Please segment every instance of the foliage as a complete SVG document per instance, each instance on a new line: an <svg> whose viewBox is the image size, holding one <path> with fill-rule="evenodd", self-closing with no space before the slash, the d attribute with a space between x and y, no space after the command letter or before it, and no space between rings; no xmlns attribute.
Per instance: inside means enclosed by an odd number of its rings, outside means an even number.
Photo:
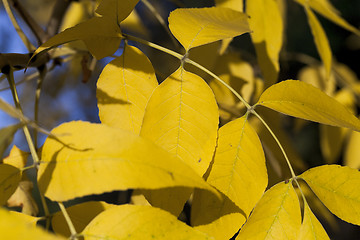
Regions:
<svg viewBox="0 0 360 240"><path fill-rule="evenodd" d="M134 9L139 0L103 0L93 9L94 2L84 0L79 2L84 19L78 17L73 26L45 40L39 37L41 44L31 57L0 54L1 72L7 79L14 98L15 108L0 98L0 109L20 121L16 124L0 129L0 153L2 158L18 129L23 130L31 153L24 152L15 146L0 165L0 204L9 207L21 207L22 213L10 210L0 209L0 227L3 238L10 239L180 239L267 239L330 239L315 214L333 220L319 204L319 200L336 216L349 223L360 225L360 199L359 142L360 120L356 117L355 99L359 97L359 81L347 67L334 61L326 34L315 12L359 36L360 31L347 23L328 0L296 0L304 9L322 64L311 64L302 70L298 80L279 80L280 52L284 44L285 0L246 0L244 9L242 0L218 0L213 7L191 8L177 8L170 13L166 29L179 51L175 51L146 40L146 33ZM46 62L69 56L89 56L90 51L93 63L110 55L113 59L103 69L97 80L96 94L101 124L72 120L55 127L49 132L39 126L37 109L42 83L46 74ZM298 154L281 125L282 118L278 113L294 117L294 122L298 129L306 124L302 119L320 123L322 152L328 164L309 168ZM23 115L15 84L14 70L37 67L39 74L34 121ZM130 204L115 205L97 201L89 201L65 208L63 202L90 195L134 188ZM140 46L150 47L177 59L176 70L162 78ZM249 32L256 54L258 64L249 64L230 44L233 38ZM39 211L31 192L34 184L38 185L44 216L35 217ZM125 33L123 29L129 20L134 20L135 32L141 30L142 38ZM186 204L192 207L188 225L178 219ZM345 166L335 164L347 135L351 136L344 150ZM60 211L50 213L45 197L59 205ZM40 150L37 145L37 133L49 135ZM150 2L142 0L157 17L164 22L154 6ZM37 176L33 183L27 176L27 171L35 169ZM35 225L43 219L46 232ZM13 16L7 0L3 0L9 15ZM79 12L64 18L69 23ZM120 47L122 51L121 56L113 55ZM91 70L83 63L84 74ZM22 31L23 42L30 43ZM260 67L261 75L253 72ZM30 135L29 126L36 132Z"/></svg>

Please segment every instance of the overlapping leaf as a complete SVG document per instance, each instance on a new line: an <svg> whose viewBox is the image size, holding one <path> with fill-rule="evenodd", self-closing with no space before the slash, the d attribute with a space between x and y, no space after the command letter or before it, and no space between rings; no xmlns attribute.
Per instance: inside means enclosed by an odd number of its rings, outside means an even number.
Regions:
<svg viewBox="0 0 360 240"><path fill-rule="evenodd" d="M108 16L113 19L118 23L122 22L127 16L129 16L132 11L135 7L139 0L102 0L97 9L96 8L96 13L97 13L103 16Z"/></svg>
<svg viewBox="0 0 360 240"><path fill-rule="evenodd" d="M246 115L229 123L220 128L217 148L215 153L214 160L210 174L207 181L214 186L228 197L240 208L245 212L247 217L255 205L261 197L267 186L267 173L264 154L262 148L261 143L256 133L249 124Z"/></svg>
<svg viewBox="0 0 360 240"><path fill-rule="evenodd" d="M18 129L23 125L19 124L14 124L16 125L11 125L0 129L0 159L1 159L8 146L12 143L13 138Z"/></svg>
<svg viewBox="0 0 360 240"><path fill-rule="evenodd" d="M12 194L15 192L21 179L21 173L19 169L10 165L6 164L0 164L0 206L4 205Z"/></svg>
<svg viewBox="0 0 360 240"><path fill-rule="evenodd" d="M140 50L135 47L130 46L126 46L122 55L111 62L104 68L97 82L97 95L99 111L99 115L101 122L110 126L132 131L136 134L139 134L145 110L146 105L152 93L158 84L156 78L154 70L149 60Z"/></svg>
<svg viewBox="0 0 360 240"><path fill-rule="evenodd" d="M66 209L73 224L75 228L76 232L80 233L84 230L87 225L99 214L104 211L113 207L117 205L108 204L104 202L89 201L84 203L78 204L70 207ZM51 220L52 226L55 233L66 237L70 237L71 235L68 225L64 217L62 212L58 212L53 215Z"/></svg>
<svg viewBox="0 0 360 240"><path fill-rule="evenodd" d="M349 128L360 132L360 121L353 114L337 101L333 98L320 91L320 90L308 84L294 80L287 80L274 85L268 88L261 96L257 104L255 105L261 105L288 115L313 121L329 125Z"/></svg>
<svg viewBox="0 0 360 240"><path fill-rule="evenodd" d="M279 67L279 53L282 47L283 31L283 26L281 13L278 4L277 0L254 0L250 1L247 1L246 12L250 17L249 22L252 40L254 44L260 67L265 80L265 88L277 82Z"/></svg>
<svg viewBox="0 0 360 240"><path fill-rule="evenodd" d="M0 230L2 239L10 239L33 240L35 239L40 240L65 240L65 238L59 237L52 234L47 233L40 228L34 226L34 224L29 222L29 218L34 218L30 217L23 218L23 216L19 216L19 214L12 213L1 208L0 209Z"/></svg>
<svg viewBox="0 0 360 240"><path fill-rule="evenodd" d="M321 59L324 64L326 71L326 78L329 78L331 69L332 61L332 55L328 39L323 28L322 27L319 21L315 15L309 7L305 8L307 14L308 20L315 43Z"/></svg>
<svg viewBox="0 0 360 240"><path fill-rule="evenodd" d="M217 41L223 39L237 36L250 31L249 30L248 23L246 14L226 8L192 8L188 9L177 9L170 13L169 19L169 27L172 33L187 51L191 48Z"/></svg>
<svg viewBox="0 0 360 240"><path fill-rule="evenodd" d="M354 27L352 26L342 18L337 10L331 3L329 0L296 0L296 1L304 6L309 6L316 11L325 17L342 27L358 35L360 35L360 31Z"/></svg>
<svg viewBox="0 0 360 240"><path fill-rule="evenodd" d="M358 170L347 167L343 167L338 165L323 165L323 166L312 168L300 175L300 177L304 179L313 191L329 210L337 216L345 221L355 224L360 225L360 174Z"/></svg>
<svg viewBox="0 0 360 240"><path fill-rule="evenodd" d="M302 224L300 230L299 235L297 239L300 240L328 240L330 239L319 221L313 213L307 203L308 202L305 202L304 207L304 215Z"/></svg>
<svg viewBox="0 0 360 240"><path fill-rule="evenodd" d="M240 231L239 236L235 239L239 240L246 239L246 240L253 239L265 239L269 240L274 239L296 239L298 235L301 224L301 215L299 201L291 182L286 184L282 182L274 186L265 193L254 209L250 217Z"/></svg>
<svg viewBox="0 0 360 240"><path fill-rule="evenodd" d="M102 124L94 124L79 121L62 124L51 132L57 136L61 142L52 138L47 139L43 147L41 161L38 174L39 189L50 199L56 201L65 201L73 198L91 194L97 194L109 191L136 188L153 189L177 186L206 188L213 192L211 187L202 180L192 169L175 157L149 141L125 130L112 128Z"/></svg>
<svg viewBox="0 0 360 240"><path fill-rule="evenodd" d="M360 167L360 148L359 150L360 142L360 133L358 132L351 132L345 151L344 160L345 165L350 167L352 168L359 169Z"/></svg>
<svg viewBox="0 0 360 240"><path fill-rule="evenodd" d="M86 240L89 240L103 238L116 240L119 239L188 239L200 240L201 239L214 239L205 234L190 227L184 223L177 220L174 216L163 210L148 206L122 205L107 210L98 215L85 229L82 233Z"/></svg>

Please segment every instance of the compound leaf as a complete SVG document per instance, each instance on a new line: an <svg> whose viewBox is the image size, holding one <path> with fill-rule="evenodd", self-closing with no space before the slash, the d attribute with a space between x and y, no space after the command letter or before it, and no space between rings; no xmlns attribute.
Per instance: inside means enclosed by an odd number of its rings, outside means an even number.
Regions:
<svg viewBox="0 0 360 240"><path fill-rule="evenodd" d="M297 195L293 187L291 182L286 184L282 182L274 186L266 192L257 204L248 220L242 228L236 240L247 239L264 239L268 240L277 239L279 240L284 239L296 239L301 225L301 216L300 207Z"/></svg>
<svg viewBox="0 0 360 240"><path fill-rule="evenodd" d="M227 8L215 7L211 8L188 8L190 9L181 8L177 9L170 13L169 19L169 27L172 33L187 51L192 48L220 40L237 36L250 31L249 30L247 16L246 14Z"/></svg>
<svg viewBox="0 0 360 240"><path fill-rule="evenodd" d="M140 50L135 47L126 45L123 52L122 56L118 57L105 66L97 82L97 95L99 111L99 115L101 122L110 126L132 131L136 134L139 134L145 110L146 105L152 93L158 84L156 79L155 72L149 60Z"/></svg>
<svg viewBox="0 0 360 240"><path fill-rule="evenodd" d="M228 123L219 129L219 133L218 142L211 171L207 181L228 197L240 208L245 212L247 217L255 205L261 197L266 188L268 181L264 154L262 148L261 143L256 133L247 121L247 116L244 116Z"/></svg>
<svg viewBox="0 0 360 240"><path fill-rule="evenodd" d="M119 239L133 239L137 240L148 239L197 239L213 239L205 234L190 227L176 219L177 218L165 211L150 206L132 205L123 205L111 208L99 214L85 229L82 233L86 240L89 240L102 238L118 240Z"/></svg>
<svg viewBox="0 0 360 240"><path fill-rule="evenodd" d="M81 196L131 188L155 189L169 187L180 186L192 188L197 187L208 189L217 194L205 181L189 167L178 159L151 142L125 130L114 128L101 124L93 124L86 122L77 121L62 124L51 132L59 138L57 139L49 138L45 141L42 152L42 158L38 174L39 190L53 201L64 201Z"/></svg>
<svg viewBox="0 0 360 240"><path fill-rule="evenodd" d="M274 85L264 91L256 105L261 105L282 113L288 115L329 125L349 128L360 132L360 121L345 107L333 98L324 93L320 90L313 86L300 81L292 80L287 80Z"/></svg>
<svg viewBox="0 0 360 240"><path fill-rule="evenodd" d="M299 176L304 179L316 195L333 214L344 220L353 224L360 225L360 174L358 170L338 165L323 165L323 166L311 168Z"/></svg>

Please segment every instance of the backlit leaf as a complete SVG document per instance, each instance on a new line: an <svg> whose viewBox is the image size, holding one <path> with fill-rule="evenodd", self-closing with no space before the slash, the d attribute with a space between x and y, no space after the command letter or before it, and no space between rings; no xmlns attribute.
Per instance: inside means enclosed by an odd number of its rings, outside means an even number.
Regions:
<svg viewBox="0 0 360 240"><path fill-rule="evenodd" d="M222 239L227 240L231 238L240 228L244 224L246 220L245 213L232 202L229 198L222 194L220 199L217 197L210 194L205 191L199 189L195 189L193 196L192 202L191 213L191 225L196 229L200 231L204 232L218 240Z"/></svg>
<svg viewBox="0 0 360 240"><path fill-rule="evenodd" d="M152 93L158 84L156 78L154 70L148 58L138 49L134 47L126 45L123 52L122 56L118 57L105 66L97 82L97 95L99 111L99 115L101 122L110 126L127 130L134 132L135 134L139 134L145 110L146 105Z"/></svg>
<svg viewBox="0 0 360 240"><path fill-rule="evenodd" d="M344 220L353 224L360 225L360 172L356 169L352 169L348 167L344 167L337 165L323 165L323 166L311 168L299 176L304 179L316 195L333 214Z"/></svg>
<svg viewBox="0 0 360 240"><path fill-rule="evenodd" d="M33 239L40 240L65 240L65 238L59 237L48 233L41 229L42 228L35 227L33 222L29 221L29 219L14 213L0 208L0 230L2 239L8 239L35 240Z"/></svg>
<svg viewBox="0 0 360 240"><path fill-rule="evenodd" d="M360 143L360 133L358 132L351 132L347 145L345 149L344 160L344 164L352 168L359 169L360 167L360 147L359 149Z"/></svg>
<svg viewBox="0 0 360 240"><path fill-rule="evenodd" d="M62 143L49 137L44 143L38 175L39 189L50 199L56 201L65 201L73 198L91 194L96 194L116 190L124 190L130 188L136 188L153 189L177 186L205 188L214 191L211 187L202 180L192 169L175 157L149 141L125 130L114 128L101 124L94 124L79 121L62 124L51 132L56 135Z"/></svg>
<svg viewBox="0 0 360 240"><path fill-rule="evenodd" d="M216 143L218 124L218 110L215 98L210 88L205 81L196 75L189 72L180 67L179 69L158 86L151 97L146 108L140 135L149 139L166 150L174 154L190 166L201 176L205 173L212 159Z"/></svg>
<svg viewBox="0 0 360 240"><path fill-rule="evenodd" d="M319 53L321 59L324 64L326 70L326 74L327 78L329 78L331 69L332 61L332 55L328 39L323 28L315 15L311 10L310 8L306 7L305 9L307 14L308 20L315 43L317 49Z"/></svg>
<svg viewBox="0 0 360 240"><path fill-rule="evenodd" d="M218 110L215 98L210 88L203 79L196 75L186 71L181 67L157 87L147 105L140 135L151 140L164 149L175 155L192 168L201 176L205 173L212 159L216 143L218 124ZM147 199L153 205L169 211L176 215L180 213L187 199L188 199L192 191L178 189L169 191L160 189L161 190L144 192Z"/></svg>
<svg viewBox="0 0 360 240"><path fill-rule="evenodd" d="M4 205L12 194L15 192L21 179L21 173L19 169L10 165L6 164L0 164L0 206Z"/></svg>
<svg viewBox="0 0 360 240"><path fill-rule="evenodd" d="M211 171L207 181L223 193L248 215L261 197L267 186L267 173L264 154L262 148L261 143L256 133L249 124L246 115L228 123L219 129L219 133L218 142Z"/></svg>
<svg viewBox="0 0 360 240"><path fill-rule="evenodd" d="M85 44L90 52L96 59L100 59L113 54L118 48L120 44L122 35L119 27L117 23L112 18L103 16L105 17L95 17L90 19L64 31L54 36L47 41L43 44L35 51L33 56L51 48L58 46L62 44L78 40L82 40Z"/></svg>
<svg viewBox="0 0 360 240"><path fill-rule="evenodd" d="M299 201L291 182L287 183L281 182L270 189L265 193L254 209L250 217L240 231L237 240L244 239L248 240L251 239L263 239L270 240L275 239L279 240L288 239L296 239L301 225L301 215Z"/></svg>
<svg viewBox="0 0 360 240"><path fill-rule="evenodd" d="M249 31L247 15L243 13L226 8L220 8L215 7L211 8L191 8L187 9L183 8L179 8L170 13L169 19L169 27L172 33L187 51L191 48L224 39L240 35Z"/></svg>
<svg viewBox="0 0 360 240"><path fill-rule="evenodd" d="M313 213L307 203L305 201L304 210L304 215L302 224L300 230L299 235L297 239L300 240L325 240L330 239L319 221Z"/></svg>
<svg viewBox="0 0 360 240"><path fill-rule="evenodd" d="M340 14L337 9L333 6L329 0L296 0L296 1L304 6L308 5L309 6L316 11L322 15L335 23L340 26L360 36L360 31L354 27L352 26L341 17Z"/></svg>
<svg viewBox="0 0 360 240"><path fill-rule="evenodd" d="M27 152L25 152L20 149L15 145L14 145L10 152L9 156L3 159L3 163L5 163L13 166L20 169L25 167L27 160L28 155L29 157L29 153Z"/></svg>
<svg viewBox="0 0 360 240"><path fill-rule="evenodd" d="M256 105L261 105L267 107L284 114L317 122L329 125L349 128L360 132L360 121L346 108L333 98L322 92L318 89L308 84L294 80L287 80L274 85L264 91Z"/></svg>
<svg viewBox="0 0 360 240"><path fill-rule="evenodd" d="M21 207L22 211L22 213L32 216L36 216L39 212L39 210L36 202L32 196L33 184L34 183L28 180L22 180L19 184L16 190L7 201L7 206L10 207Z"/></svg>
<svg viewBox="0 0 360 240"><path fill-rule="evenodd" d="M336 89L336 84L334 74L330 74L329 78L326 78L326 74L325 69L323 66L306 66L299 71L298 78L299 80L312 85L318 88L330 96L333 96Z"/></svg>
<svg viewBox="0 0 360 240"><path fill-rule="evenodd" d="M98 239L102 238L115 240L120 239L132 239L136 240L151 239L195 239L213 239L205 234L190 227L176 219L177 218L163 210L148 206L132 205L122 205L107 210L98 215L85 229L82 233L86 240Z"/></svg>
<svg viewBox="0 0 360 240"><path fill-rule="evenodd" d="M282 47L283 31L283 25L282 18L278 3L276 0L252 0L246 2L246 11L250 18L249 20L249 24L251 31L251 37L254 44L260 67L265 80L265 88L277 82L279 69L279 53Z"/></svg>
<svg viewBox="0 0 360 240"><path fill-rule="evenodd" d="M103 16L107 16L113 19L116 19L118 23L122 22L125 18L129 16L132 11L135 7L139 0L102 0L97 9L96 8L96 13L97 13Z"/></svg>
<svg viewBox="0 0 360 240"><path fill-rule="evenodd" d="M11 125L0 129L0 159L1 159L9 145L12 143L13 139L14 136L17 131L22 125L20 124L14 124L16 125Z"/></svg>
<svg viewBox="0 0 360 240"><path fill-rule="evenodd" d="M75 228L78 233L82 232L85 228L97 215L106 210L117 205L109 204L105 202L101 202L91 201L72 206L66 209L73 224ZM66 237L70 237L71 235L68 225L61 211L54 213L51 221L53 229L55 233Z"/></svg>

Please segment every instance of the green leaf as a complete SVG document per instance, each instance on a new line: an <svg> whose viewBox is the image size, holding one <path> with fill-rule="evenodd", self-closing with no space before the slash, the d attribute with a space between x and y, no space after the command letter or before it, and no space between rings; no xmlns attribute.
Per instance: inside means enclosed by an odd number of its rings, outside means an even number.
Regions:
<svg viewBox="0 0 360 240"><path fill-rule="evenodd" d="M267 186L267 173L264 154L262 148L261 143L256 133L249 124L247 120L247 116L244 116L228 123L220 128L219 133L218 142L211 171L207 181L228 197L240 208L245 212L247 217L263 194Z"/></svg>
<svg viewBox="0 0 360 240"><path fill-rule="evenodd" d="M276 0L252 0L247 2L246 11L250 18L249 20L249 24L251 31L251 37L254 44L259 63L265 82L265 88L277 82L279 69L279 53L282 47L283 31L283 23L279 5Z"/></svg>
<svg viewBox="0 0 360 240"><path fill-rule="evenodd" d="M249 219L241 229L239 234L236 240L245 239L264 239L269 240L276 239L280 240L285 239L296 239L301 225L301 215L299 201L291 182L286 184L282 182L274 186L265 193L254 209Z"/></svg>
<svg viewBox="0 0 360 240"><path fill-rule="evenodd" d="M135 7L139 0L102 0L95 12L103 16L107 16L113 19L117 19L117 23L121 23L125 18L127 18Z"/></svg>
<svg viewBox="0 0 360 240"><path fill-rule="evenodd" d="M329 125L349 128L360 132L360 121L345 107L333 98L327 95L317 88L303 82L294 80L287 80L274 85L264 91L256 105L259 105L267 107L284 114Z"/></svg>
<svg viewBox="0 0 360 240"><path fill-rule="evenodd" d="M146 105L152 93L158 84L156 78L154 70L148 58L138 49L134 47L126 45L123 52L122 56L115 59L105 66L97 82L97 95L99 111L99 115L101 122L110 126L132 131L136 134L139 134L145 110Z"/></svg>
<svg viewBox="0 0 360 240"><path fill-rule="evenodd" d="M168 187L181 186L192 188L197 187L208 189L217 194L208 184L189 167L178 159L151 142L125 130L114 128L101 124L94 124L79 121L62 124L51 132L58 137L59 141L49 137L44 143L38 175L39 190L53 201L64 201L81 196L106 192L116 190L122 190L133 188L155 189Z"/></svg>
<svg viewBox="0 0 360 240"><path fill-rule="evenodd" d="M300 230L299 235L297 239L300 240L330 240L326 232L321 224L314 214L312 212L310 208L307 203L308 202L305 202L304 207L304 216L302 224Z"/></svg>
<svg viewBox="0 0 360 240"><path fill-rule="evenodd" d="M119 26L116 21L110 17L105 16L103 17L95 17L90 19L64 31L54 36L40 46L34 53L32 58L37 54L50 49L59 45L77 40L82 40L85 44L90 52L96 59L100 59L113 54L118 48L120 44L122 36Z"/></svg>
<svg viewBox="0 0 360 240"><path fill-rule="evenodd" d="M85 228L96 216L102 212L117 205L115 205L104 202L89 201L84 203L79 204L66 208L68 214L75 228L78 233L82 232ZM70 237L71 235L68 225L61 211L54 214L51 220L53 230L56 234L61 235L65 237Z"/></svg>
<svg viewBox="0 0 360 240"><path fill-rule="evenodd" d="M86 240L99 239L111 239L115 240L119 239L132 239L136 240L151 239L192 239L196 240L205 239L214 239L190 227L176 219L177 218L163 210L148 206L122 205L107 210L98 215L85 229L82 233Z"/></svg>
<svg viewBox="0 0 360 240"><path fill-rule="evenodd" d="M192 48L220 40L240 35L249 31L248 23L246 14L226 8L220 8L215 7L211 8L191 8L187 9L183 8L179 8L170 13L169 20L169 27L172 33L187 51Z"/></svg>
<svg viewBox="0 0 360 240"><path fill-rule="evenodd" d="M0 164L0 206L5 205L7 201L17 188L20 182L21 178L21 174L20 169L17 168L7 164Z"/></svg>
<svg viewBox="0 0 360 240"><path fill-rule="evenodd" d="M22 125L23 124L14 124L16 125L11 125L0 129L0 159L2 158L5 152L8 147L12 142L15 134L17 131Z"/></svg>
<svg viewBox="0 0 360 240"><path fill-rule="evenodd" d="M343 167L338 165L323 165L323 166L312 168L308 170L299 176L305 180L312 190L330 211L337 216L342 219L353 224L360 225L360 174L358 170L347 167Z"/></svg>
<svg viewBox="0 0 360 240"><path fill-rule="evenodd" d="M315 15L311 10L310 8L306 7L305 8L307 14L308 20L315 43L317 49L319 53L321 59L324 64L326 71L326 78L329 78L332 64L332 55L328 39L323 28Z"/></svg>
<svg viewBox="0 0 360 240"><path fill-rule="evenodd" d="M65 238L60 237L50 234L46 232L40 228L35 226L33 222L29 220L31 217L26 217L19 215L21 214L16 214L0 208L0 230L2 239L8 239L35 240L33 239L40 240L65 240Z"/></svg>
<svg viewBox="0 0 360 240"><path fill-rule="evenodd" d="M352 26L341 17L340 14L336 8L332 5L330 1L326 0L295 0L299 3L304 6L309 6L320 14L336 24L354 33L359 36L360 36L360 31L354 27Z"/></svg>

